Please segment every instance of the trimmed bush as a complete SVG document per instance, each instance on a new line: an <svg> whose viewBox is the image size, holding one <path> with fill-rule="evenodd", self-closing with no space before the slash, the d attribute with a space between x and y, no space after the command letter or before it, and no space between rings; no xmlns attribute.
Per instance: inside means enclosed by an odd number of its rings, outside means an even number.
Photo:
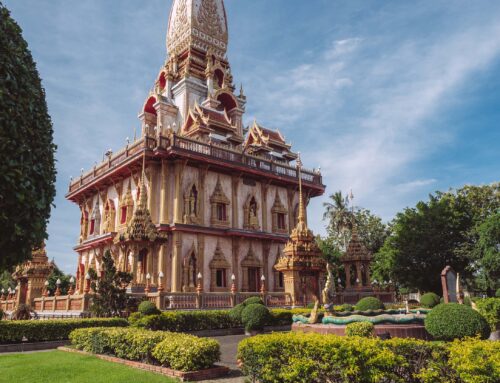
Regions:
<svg viewBox="0 0 500 383"><path fill-rule="evenodd" d="M489 325L492 332L496 331L500 326L500 298L487 298L485 299L477 299L475 302L477 308L480 314L485 318Z"/></svg>
<svg viewBox="0 0 500 383"><path fill-rule="evenodd" d="M327 336L316 334L292 333L275 333L268 335L261 335L243 340L238 346L238 357L243 364L243 371L252 380L264 383L278 382L282 383L365 382L452 383L491 383L499 381L500 368L499 357L500 343L470 339L449 344L441 342L430 342L421 340L396 338L385 341L375 338Z"/></svg>
<svg viewBox="0 0 500 383"><path fill-rule="evenodd" d="M181 337L176 336L172 337L170 336L155 346L152 354L162 365L176 370L187 371L195 371L209 368L220 359L220 348L219 344L215 339L205 338L199 338L192 336L188 338L188 334Z"/></svg>
<svg viewBox="0 0 500 383"><path fill-rule="evenodd" d="M263 305L254 303L245 306L242 312L242 322L244 326L246 331L259 330L263 330L264 326L270 321L270 314L268 309Z"/></svg>
<svg viewBox="0 0 500 383"><path fill-rule="evenodd" d="M374 333L374 326L372 323L368 322L355 322L347 325L345 331L346 335L350 337L354 336L367 337L372 337Z"/></svg>
<svg viewBox="0 0 500 383"><path fill-rule="evenodd" d="M157 315L161 313L161 312L156 306L153 302L148 301L144 301L139 304L138 308L138 312L143 315L145 316L150 315Z"/></svg>
<svg viewBox="0 0 500 383"><path fill-rule="evenodd" d="M242 312L245 307L245 303L241 303L232 308L229 312L229 317L236 323L241 323L241 316Z"/></svg>
<svg viewBox="0 0 500 383"><path fill-rule="evenodd" d="M29 342L51 341L68 339L69 335L73 330L81 328L100 327L121 327L128 326L128 322L124 319L118 318L105 318L101 319L98 318L94 319L81 319L59 320L40 320L18 321L0 321L0 343L18 343L22 342L23 336L27 338Z"/></svg>
<svg viewBox="0 0 500 383"><path fill-rule="evenodd" d="M440 303L440 297L436 294L432 292L428 292L430 293L423 294L420 299L420 304L424 307L428 308L432 308Z"/></svg>
<svg viewBox="0 0 500 383"><path fill-rule="evenodd" d="M455 303L450 303L446 304L440 304L434 308L425 318L425 329L437 340L452 340L467 337L474 337L479 334L483 339L487 339L490 334L490 328L487 322L482 315L468 306Z"/></svg>
<svg viewBox="0 0 500 383"><path fill-rule="evenodd" d="M354 306L350 304L341 304L343 305L334 306L334 311L343 312L350 312L354 310Z"/></svg>
<svg viewBox="0 0 500 383"><path fill-rule="evenodd" d="M243 305L248 306L246 305L255 304L259 304L264 305L264 304L263 300L260 297L256 296L252 296L254 297L247 298L243 303Z"/></svg>
<svg viewBox="0 0 500 383"><path fill-rule="evenodd" d="M463 341L454 341L450 347L450 356L449 363L456 372L460 379L465 383L485 383L500 382L500 342L496 341L482 341L476 338L469 338Z"/></svg>
<svg viewBox="0 0 500 383"><path fill-rule="evenodd" d="M355 309L359 311L377 310L381 310L385 309L385 307L383 303L378 299L374 297L366 297L359 300L355 306Z"/></svg>
<svg viewBox="0 0 500 383"><path fill-rule="evenodd" d="M201 338L186 334L143 330L135 328L92 328L74 330L69 336L74 347L81 350L97 354L110 354L123 359L144 362L163 366L182 371L194 371L209 368L220 359L219 343L213 339Z"/></svg>

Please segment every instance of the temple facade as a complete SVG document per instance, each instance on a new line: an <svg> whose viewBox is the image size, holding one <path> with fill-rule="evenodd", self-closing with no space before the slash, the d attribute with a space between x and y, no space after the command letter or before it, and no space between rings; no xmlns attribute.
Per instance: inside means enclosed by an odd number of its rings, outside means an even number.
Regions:
<svg viewBox="0 0 500 383"><path fill-rule="evenodd" d="M256 121L246 128L243 121L247 100L242 87L236 91L230 64L227 58L228 30L225 8L222 0L173 0L167 35L168 56L158 73L152 90L147 94L139 115L142 134L116 153L106 152L106 160L71 181L66 197L80 207L80 233L75 250L78 254L76 293L83 294L87 291L86 275L91 267L99 272L104 251L110 251L119 270L133 273L133 281L129 288L132 293L163 291L174 293L190 293L201 287L206 292L229 292L232 288L242 292L257 292L263 288L272 292L284 291L286 282L283 274L275 268L293 229L299 221L299 176L302 184L304 220L308 200L324 193L321 174L318 170L299 169L296 164L297 155L280 131L266 128Z"/></svg>

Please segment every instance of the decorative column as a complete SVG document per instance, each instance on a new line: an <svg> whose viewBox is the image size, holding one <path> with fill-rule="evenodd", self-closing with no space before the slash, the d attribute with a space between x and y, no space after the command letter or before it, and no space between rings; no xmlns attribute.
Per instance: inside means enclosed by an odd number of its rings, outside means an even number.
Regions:
<svg viewBox="0 0 500 383"><path fill-rule="evenodd" d="M268 231L267 212L267 194L269 186L269 184L263 182L262 184L261 182L261 195L262 215L262 229L265 233L266 232Z"/></svg>
<svg viewBox="0 0 500 383"><path fill-rule="evenodd" d="M199 170L199 179L198 177L199 188L198 193L199 191L199 202L200 206L199 211L199 224L203 226L205 225L205 199L206 179L208 171L208 166L204 165L206 166L202 166Z"/></svg>
<svg viewBox="0 0 500 383"><path fill-rule="evenodd" d="M178 232L173 232L173 244L172 263L171 268L172 272L171 283L171 292L181 292L181 273L182 251L182 234Z"/></svg>
<svg viewBox="0 0 500 383"><path fill-rule="evenodd" d="M238 258L239 256L240 242L239 238L233 236L232 241L232 263L231 261L232 269L232 275L236 276L235 277L236 285L237 287L241 280Z"/></svg>
<svg viewBox="0 0 500 383"><path fill-rule="evenodd" d="M184 161L175 161L175 180L174 186L175 190L174 205L174 223L183 223L182 215L183 199L182 186L182 182L183 176L182 174L184 170L186 162Z"/></svg>
<svg viewBox="0 0 500 383"><path fill-rule="evenodd" d="M160 192L160 211L159 224L168 224L168 208L169 194L168 173L168 164L166 160L162 160L161 167L161 174L160 179L161 177Z"/></svg>
<svg viewBox="0 0 500 383"><path fill-rule="evenodd" d="M238 217L239 219L239 200L238 196L240 177L238 176L233 176L232 179L232 207L231 205L232 213L232 227L234 228L238 228L239 226Z"/></svg>

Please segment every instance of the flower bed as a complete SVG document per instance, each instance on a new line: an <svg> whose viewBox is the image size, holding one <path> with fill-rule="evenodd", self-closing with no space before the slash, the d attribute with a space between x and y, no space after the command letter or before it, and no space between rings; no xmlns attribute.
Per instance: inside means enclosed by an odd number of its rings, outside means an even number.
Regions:
<svg viewBox="0 0 500 383"><path fill-rule="evenodd" d="M0 344L21 343L24 337L29 342L55 341L68 339L69 335L73 330L81 328L98 327L121 327L128 326L127 320L119 318L98 318L94 319L81 319L59 320L37 320L15 321L0 321Z"/></svg>
<svg viewBox="0 0 500 383"><path fill-rule="evenodd" d="M286 334L277 333L269 335L262 335L243 340L239 345L238 356L243 366L243 372L262 383L273 382L305 382L309 383L322 382L378 382L382 383L403 382L415 383L432 382L438 383L445 382L484 383L500 381L500 343L470 339L448 343L429 342L411 339L393 339L385 341L375 338L324 336L317 334L290 333Z"/></svg>
<svg viewBox="0 0 500 383"><path fill-rule="evenodd" d="M181 371L196 371L211 368L220 358L220 347L218 341L207 338L201 338L186 334L157 331L151 331L133 328L92 328L88 329L77 329L70 334L71 343L77 349L96 354L105 354L132 361L136 361L169 368Z"/></svg>

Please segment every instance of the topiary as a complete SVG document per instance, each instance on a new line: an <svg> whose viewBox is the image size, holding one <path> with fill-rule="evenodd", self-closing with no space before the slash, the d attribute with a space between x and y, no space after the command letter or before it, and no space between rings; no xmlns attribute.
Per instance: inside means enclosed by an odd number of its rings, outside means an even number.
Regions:
<svg viewBox="0 0 500 383"><path fill-rule="evenodd" d="M385 309L385 307L383 303L378 298L372 297L367 297L363 298L356 304L355 309L359 311L377 310L381 310Z"/></svg>
<svg viewBox="0 0 500 383"><path fill-rule="evenodd" d="M420 303L423 307L432 308L440 303L440 297L436 294L432 292L430 292L422 295L420 299Z"/></svg>
<svg viewBox="0 0 500 383"><path fill-rule="evenodd" d="M450 340L468 337L473 337L480 335L483 339L487 339L490 334L490 328L484 317L478 312L468 306L455 303L450 303L446 304L440 304L434 307L432 311L425 317L425 330L437 340Z"/></svg>
<svg viewBox="0 0 500 383"><path fill-rule="evenodd" d="M253 297L247 298L243 303L244 306L252 304L259 304L264 305L264 304L263 300L259 297L255 296Z"/></svg>
<svg viewBox="0 0 500 383"><path fill-rule="evenodd" d="M242 322L242 312L245 307L246 307L244 303L241 303L232 308L229 312L229 316L232 321L238 324Z"/></svg>
<svg viewBox="0 0 500 383"><path fill-rule="evenodd" d="M246 331L258 330L262 330L269 321L271 316L269 311L267 307L263 305L254 303L245 306L242 312L242 321L244 325Z"/></svg>
<svg viewBox="0 0 500 383"><path fill-rule="evenodd" d="M145 316L150 315L157 315L161 313L161 311L157 308L155 304L149 301L144 301L139 304L138 308L138 312Z"/></svg>
<svg viewBox="0 0 500 383"><path fill-rule="evenodd" d="M374 326L372 323L368 322L355 322L353 323L349 323L346 327L345 332L346 336L352 337L353 336L368 337L372 337L374 332Z"/></svg>

